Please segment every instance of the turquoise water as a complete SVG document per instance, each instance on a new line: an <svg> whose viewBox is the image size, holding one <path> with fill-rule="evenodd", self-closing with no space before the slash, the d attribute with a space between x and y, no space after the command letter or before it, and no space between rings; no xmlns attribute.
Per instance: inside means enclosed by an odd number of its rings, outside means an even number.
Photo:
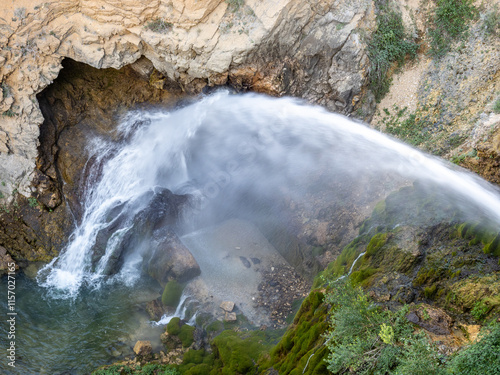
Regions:
<svg viewBox="0 0 500 375"><path fill-rule="evenodd" d="M99 290L83 290L75 300L61 299L54 299L47 294L47 289L39 287L35 281L19 274L16 278L16 348L16 368L8 367L7 351L10 341L7 336L9 327L7 312L7 277L2 277L0 283L1 296L0 311L2 323L0 327L0 343L2 350L0 361L0 375L20 374L24 375L35 374L84 374L89 373L101 365L111 363L131 354L133 346L138 339L153 340L153 346L159 347L159 337L163 329L159 327L152 327L144 310L144 303L157 297L159 285L154 282L142 282L133 287L114 284L107 285Z"/></svg>

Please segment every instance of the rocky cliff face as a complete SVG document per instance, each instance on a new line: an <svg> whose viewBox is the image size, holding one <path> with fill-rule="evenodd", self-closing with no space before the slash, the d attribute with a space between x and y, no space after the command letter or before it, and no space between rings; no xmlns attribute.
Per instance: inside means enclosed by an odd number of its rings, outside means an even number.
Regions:
<svg viewBox="0 0 500 375"><path fill-rule="evenodd" d="M143 56L150 60L159 75L151 83L156 87L163 86L162 76L176 82L187 92L198 92L204 87L229 83L236 87L280 95L287 94L296 95L348 114L359 95L365 82L367 63L364 43L358 30L373 27L373 5L371 0L305 2L294 0L263 2L255 0L241 1L203 0L103 1L69 0L61 2L20 1L4 6L0 14L0 78L2 85L0 97L0 173L2 180L0 190L5 197L16 189L27 197L33 192L30 184L34 177L39 131L43 118L36 96L58 76L62 60L67 57L97 68L119 68L135 62Z"/></svg>

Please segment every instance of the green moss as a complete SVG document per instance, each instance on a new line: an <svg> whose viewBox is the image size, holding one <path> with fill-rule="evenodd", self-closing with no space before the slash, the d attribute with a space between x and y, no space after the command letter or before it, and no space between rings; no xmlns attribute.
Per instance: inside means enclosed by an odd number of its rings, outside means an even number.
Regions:
<svg viewBox="0 0 500 375"><path fill-rule="evenodd" d="M366 268L364 269L352 272L351 276L350 277L351 281L356 285L361 283L373 275L377 273L377 269L371 268Z"/></svg>
<svg viewBox="0 0 500 375"><path fill-rule="evenodd" d="M211 345L214 357L214 367L220 368L218 374L227 375L256 373L257 364L260 358L263 354L268 353L274 344L275 336L275 332L258 331L238 332L227 330L218 335L212 342Z"/></svg>
<svg viewBox="0 0 500 375"><path fill-rule="evenodd" d="M162 296L162 302L164 306L173 307L177 307L183 290L183 286L176 281L172 280L167 283L164 289Z"/></svg>
<svg viewBox="0 0 500 375"><path fill-rule="evenodd" d="M325 270L319 273L315 278L313 284L313 288L319 287L323 284L325 279L330 278L334 276L340 276L344 274L348 271L352 264L359 254L365 250L365 245L367 240L367 236L359 236L350 243L342 250L341 254L337 257L335 261L330 263Z"/></svg>
<svg viewBox="0 0 500 375"><path fill-rule="evenodd" d="M223 329L223 325L222 322L218 321L215 321L211 323L206 327L206 331L209 332L215 332L220 331Z"/></svg>
<svg viewBox="0 0 500 375"><path fill-rule="evenodd" d="M424 294L426 298L431 299L435 296L437 288L437 286L438 285L434 284L432 286L424 288Z"/></svg>
<svg viewBox="0 0 500 375"><path fill-rule="evenodd" d="M182 343L183 347L189 347L193 343L194 339L193 335L195 330L195 327L187 324L183 324L181 328L178 336L180 339Z"/></svg>
<svg viewBox="0 0 500 375"><path fill-rule="evenodd" d="M388 238L388 234L386 233L378 233L372 237L366 249L366 255L371 256L383 246L386 244Z"/></svg>
<svg viewBox="0 0 500 375"><path fill-rule="evenodd" d="M500 256L500 234L498 234L493 240L493 241L489 243L484 246L483 250L485 254L491 254L496 256Z"/></svg>
<svg viewBox="0 0 500 375"><path fill-rule="evenodd" d="M385 200L381 200L383 201L379 201L375 206L372 215L382 215L386 208L386 204Z"/></svg>
<svg viewBox="0 0 500 375"><path fill-rule="evenodd" d="M305 374L328 374L324 360L329 352L322 345L324 341L322 335L326 330L328 326L326 319L328 310L326 306L323 302L324 294L314 291L304 300L295 318L293 323L275 348L271 351L271 355L268 364L281 373L286 374L293 374L294 372L301 374L310 356L314 353L307 367Z"/></svg>
<svg viewBox="0 0 500 375"><path fill-rule="evenodd" d="M176 317L173 317L167 325L166 330L167 331L169 335L174 335L176 336L180 334L181 332L181 325L180 318Z"/></svg>
<svg viewBox="0 0 500 375"><path fill-rule="evenodd" d="M472 276L456 283L453 287L453 301L450 302L457 310L463 313L469 312L475 319L480 320L496 314L500 311L500 275L494 274L485 276Z"/></svg>

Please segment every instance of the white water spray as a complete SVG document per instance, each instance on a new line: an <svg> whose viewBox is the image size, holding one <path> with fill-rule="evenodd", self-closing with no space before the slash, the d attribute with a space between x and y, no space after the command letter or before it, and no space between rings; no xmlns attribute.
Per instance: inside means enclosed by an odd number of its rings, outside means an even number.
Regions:
<svg viewBox="0 0 500 375"><path fill-rule="evenodd" d="M447 191L458 206L471 204L491 220L500 224L500 199L496 189L472 174L451 167L448 163L427 155L365 126L317 107L308 106L297 100L288 98L278 99L257 95L231 95L227 93L217 93L189 106L169 113L160 111L133 111L123 120L118 129L123 141L115 143L103 143L94 149L103 170L98 176L96 171L88 180L82 220L61 255L42 270L38 279L41 285L60 291L64 296L75 296L84 284L98 284L122 233L132 224L130 218L145 208L151 200L148 194L159 188L167 188L177 194L192 194L200 198L202 208L215 201L226 210L243 210L245 200L252 202L256 197L270 195L277 199L282 192L305 203L305 192L313 188L316 180L312 177L322 174L327 184L341 180L342 176L348 175L366 184L376 183L380 174L397 176L406 179L423 181L434 189ZM119 214L113 213L118 209L125 219L108 241L106 251L96 266L92 267L92 255L99 231L113 227ZM140 273L142 252L138 250L129 254L123 266L129 268L121 276Z"/></svg>

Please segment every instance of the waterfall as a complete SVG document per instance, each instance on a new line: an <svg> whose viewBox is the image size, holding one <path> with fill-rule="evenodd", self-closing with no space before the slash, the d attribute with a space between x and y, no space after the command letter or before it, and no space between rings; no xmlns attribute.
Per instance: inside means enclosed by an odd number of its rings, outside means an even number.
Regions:
<svg viewBox="0 0 500 375"><path fill-rule="evenodd" d="M151 206L162 188L177 194L188 194L192 203L191 217L204 216L218 217L252 208L261 196L272 202L285 195L307 205L306 195L319 187L336 192L328 186L350 180L367 187L381 183L381 176L419 182L428 186L431 191L440 191L459 209L479 212L493 222L500 223L500 198L496 189L476 176L435 157L430 156L364 125L293 98L278 99L256 94L232 95L226 92L219 92L177 110L135 110L122 119L118 128L118 141L94 141L92 149L100 168L95 167L87 182L83 205L84 213L68 244L54 260L39 272L38 280L41 285L59 292L62 297L76 296L83 285L98 285L109 276L133 283L134 274L141 273L141 264L149 245L142 237L126 247L124 243L136 229L138 217ZM275 211L261 212L256 209L251 215L273 215ZM108 233L107 240L102 240L102 233ZM104 246L100 253L95 249Z"/></svg>

